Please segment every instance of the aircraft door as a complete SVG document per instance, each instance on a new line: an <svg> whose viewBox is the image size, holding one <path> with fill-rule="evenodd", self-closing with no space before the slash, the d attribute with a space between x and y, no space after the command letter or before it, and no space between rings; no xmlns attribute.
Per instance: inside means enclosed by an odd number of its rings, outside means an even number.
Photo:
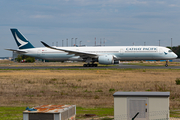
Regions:
<svg viewBox="0 0 180 120"><path fill-rule="evenodd" d="M122 48L120 48L120 55L123 55L124 53L124 49Z"/></svg>
<svg viewBox="0 0 180 120"><path fill-rule="evenodd" d="M159 48L159 54L162 55L163 55L163 49L161 48Z"/></svg>
<svg viewBox="0 0 180 120"><path fill-rule="evenodd" d="M40 50L41 49L37 50L37 55L40 56L42 55L42 51Z"/></svg>

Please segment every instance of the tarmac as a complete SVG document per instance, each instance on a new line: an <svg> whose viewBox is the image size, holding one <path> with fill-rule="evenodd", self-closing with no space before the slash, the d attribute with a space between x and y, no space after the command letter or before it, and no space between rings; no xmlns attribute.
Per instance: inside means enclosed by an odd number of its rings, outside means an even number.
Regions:
<svg viewBox="0 0 180 120"><path fill-rule="evenodd" d="M0 69L180 69L180 66L167 66L169 67L161 66L142 66L134 65L118 64L120 65L110 66L105 66L91 67L75 66L19 66L15 67L11 66L0 66Z"/></svg>

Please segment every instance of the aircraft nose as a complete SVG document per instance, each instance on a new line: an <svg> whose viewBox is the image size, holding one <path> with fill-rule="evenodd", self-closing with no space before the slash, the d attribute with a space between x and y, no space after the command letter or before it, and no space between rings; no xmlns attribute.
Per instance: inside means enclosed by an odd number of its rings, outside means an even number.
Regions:
<svg viewBox="0 0 180 120"><path fill-rule="evenodd" d="M174 52L174 57L177 58L178 57Z"/></svg>

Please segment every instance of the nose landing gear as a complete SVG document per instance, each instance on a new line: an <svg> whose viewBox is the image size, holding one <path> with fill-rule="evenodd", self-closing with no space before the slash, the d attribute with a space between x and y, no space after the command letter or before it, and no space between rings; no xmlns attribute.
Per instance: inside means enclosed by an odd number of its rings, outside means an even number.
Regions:
<svg viewBox="0 0 180 120"><path fill-rule="evenodd" d="M168 67L168 60L166 60L165 68L166 67Z"/></svg>

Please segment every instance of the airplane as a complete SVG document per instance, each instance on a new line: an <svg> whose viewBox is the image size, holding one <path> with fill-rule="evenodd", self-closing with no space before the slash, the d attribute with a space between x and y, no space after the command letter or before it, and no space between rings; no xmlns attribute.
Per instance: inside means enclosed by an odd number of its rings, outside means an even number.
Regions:
<svg viewBox="0 0 180 120"><path fill-rule="evenodd" d="M89 47L85 46L81 47L82 46L66 47L62 47L50 46L44 42L42 40L41 43L46 47L39 47L35 48L23 35L18 29L14 28L10 29L19 49L13 50L15 49L7 49L5 50L13 51L19 54L47 60L62 61L78 61L85 62L88 64L84 64L83 67L97 67L98 65L93 63L97 62L100 64L110 65L111 64L119 64L121 60L166 60L166 64L165 63L166 68L168 66L168 62L167 61L170 60L177 58L177 55L170 49L165 47L157 46L93 46Z"/></svg>

